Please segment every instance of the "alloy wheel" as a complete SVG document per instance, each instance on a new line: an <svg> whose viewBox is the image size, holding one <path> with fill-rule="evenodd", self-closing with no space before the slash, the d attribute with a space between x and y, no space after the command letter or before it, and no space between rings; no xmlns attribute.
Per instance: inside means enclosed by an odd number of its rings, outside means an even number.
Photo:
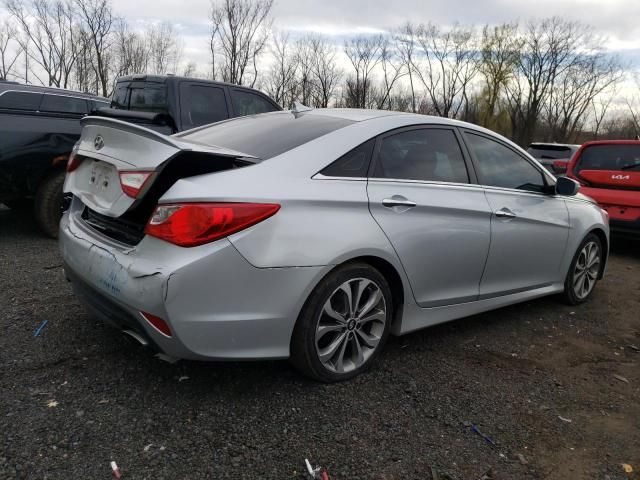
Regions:
<svg viewBox="0 0 640 480"><path fill-rule="evenodd" d="M380 288L374 281L364 278L355 278L342 283L330 296L324 304L316 325L315 339L316 351L318 358L324 367L334 373L346 373L354 370L366 363L376 350L384 334L387 315L387 308L384 296Z"/></svg>

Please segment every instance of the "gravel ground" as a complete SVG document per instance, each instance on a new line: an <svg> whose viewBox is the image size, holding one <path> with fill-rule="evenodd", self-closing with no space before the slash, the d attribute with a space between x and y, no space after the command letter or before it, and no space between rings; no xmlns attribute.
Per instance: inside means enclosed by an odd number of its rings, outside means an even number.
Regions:
<svg viewBox="0 0 640 480"><path fill-rule="evenodd" d="M627 479L621 464L626 463L640 471L640 240L615 238L607 275L588 304L572 309L549 297L391 339L376 369L348 383L323 386L300 377L286 362L228 363L164 362L125 341L120 334L92 320L79 306L62 276L56 242L42 237L32 222L0 206L0 479L111 479L109 461L116 460L125 479L272 479L303 478L305 456L326 468L333 479L539 479ZM32 333L44 319L49 322L37 338Z"/></svg>

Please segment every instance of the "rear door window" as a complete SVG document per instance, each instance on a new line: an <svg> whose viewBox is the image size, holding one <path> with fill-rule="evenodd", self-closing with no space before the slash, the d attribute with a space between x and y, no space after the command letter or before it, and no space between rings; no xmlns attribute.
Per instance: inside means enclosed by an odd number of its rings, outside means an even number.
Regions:
<svg viewBox="0 0 640 480"><path fill-rule="evenodd" d="M199 84L189 83L182 83L180 86L180 95L181 117L184 130L220 121L229 117L224 89L217 87Z"/></svg>
<svg viewBox="0 0 640 480"><path fill-rule="evenodd" d="M39 110L43 112L48 112L72 114L83 115L88 113L87 101L85 99L59 95L44 94Z"/></svg>
<svg viewBox="0 0 640 480"><path fill-rule="evenodd" d="M372 177L402 180L411 180L458 183L469 183L469 178L462 152L454 132L449 129L430 128L405 131L387 136L382 139Z"/></svg>
<svg viewBox="0 0 640 480"><path fill-rule="evenodd" d="M582 170L598 170L621 171L640 171L640 144L635 145L594 145L586 147L582 152L576 166L575 171L577 173Z"/></svg>
<svg viewBox="0 0 640 480"><path fill-rule="evenodd" d="M0 108L9 109L33 111L38 111L43 94L41 93L13 91L9 91L0 95Z"/></svg>
<svg viewBox="0 0 640 480"><path fill-rule="evenodd" d="M243 90L235 90L231 90L231 98L235 116L240 116L251 115L275 111L278 110L269 101L257 94Z"/></svg>

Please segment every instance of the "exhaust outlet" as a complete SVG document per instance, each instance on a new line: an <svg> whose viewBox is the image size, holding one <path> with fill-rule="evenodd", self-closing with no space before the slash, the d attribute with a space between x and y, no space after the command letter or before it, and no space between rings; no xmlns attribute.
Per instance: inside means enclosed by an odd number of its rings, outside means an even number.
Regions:
<svg viewBox="0 0 640 480"><path fill-rule="evenodd" d="M132 330L122 330L122 333L126 335L129 339L136 341L138 345L140 345L144 347L148 347L150 345L149 344L148 340L136 332Z"/></svg>

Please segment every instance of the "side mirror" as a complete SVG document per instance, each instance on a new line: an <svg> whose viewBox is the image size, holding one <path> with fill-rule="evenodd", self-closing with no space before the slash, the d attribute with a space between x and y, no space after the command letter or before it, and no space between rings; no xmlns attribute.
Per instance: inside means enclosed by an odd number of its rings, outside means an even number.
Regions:
<svg viewBox="0 0 640 480"><path fill-rule="evenodd" d="M567 177L558 177L557 179L555 188L556 194L564 196L575 196L578 192L580 188L580 184L574 180Z"/></svg>

